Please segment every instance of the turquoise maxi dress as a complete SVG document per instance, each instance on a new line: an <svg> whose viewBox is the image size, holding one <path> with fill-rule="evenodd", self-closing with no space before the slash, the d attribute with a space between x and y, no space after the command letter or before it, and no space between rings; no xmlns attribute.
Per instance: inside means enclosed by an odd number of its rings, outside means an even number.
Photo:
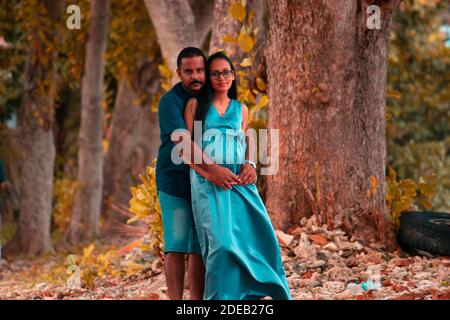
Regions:
<svg viewBox="0 0 450 320"><path fill-rule="evenodd" d="M291 297L281 259L280 248L270 219L255 184L245 185L235 185L229 190L216 186L191 169L190 173L193 214L202 255L206 270L204 299L209 300L256 300L268 296L278 300L292 299ZM223 159L223 165L237 174L245 158L246 143L242 128L242 116L241 103L232 99L223 117L220 115L213 105L209 109L203 124L202 151L219 163Z"/></svg>

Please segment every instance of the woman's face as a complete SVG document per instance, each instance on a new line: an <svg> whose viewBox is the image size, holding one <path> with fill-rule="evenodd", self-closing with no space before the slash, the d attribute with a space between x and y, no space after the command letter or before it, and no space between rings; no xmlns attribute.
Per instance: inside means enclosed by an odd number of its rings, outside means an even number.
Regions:
<svg viewBox="0 0 450 320"><path fill-rule="evenodd" d="M220 58L213 60L210 66L210 80L214 91L223 92L227 92L231 87L232 83L235 79L235 75L231 68L229 63L224 59Z"/></svg>

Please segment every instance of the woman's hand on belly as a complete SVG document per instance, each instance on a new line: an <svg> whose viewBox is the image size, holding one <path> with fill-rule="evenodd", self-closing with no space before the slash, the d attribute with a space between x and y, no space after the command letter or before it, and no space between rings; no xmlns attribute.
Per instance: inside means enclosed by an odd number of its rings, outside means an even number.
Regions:
<svg viewBox="0 0 450 320"><path fill-rule="evenodd" d="M238 176L242 182L240 184L242 185L246 185L255 183L257 179L257 176L256 171L253 167L253 166L247 163L245 163L241 166L240 171L239 176Z"/></svg>

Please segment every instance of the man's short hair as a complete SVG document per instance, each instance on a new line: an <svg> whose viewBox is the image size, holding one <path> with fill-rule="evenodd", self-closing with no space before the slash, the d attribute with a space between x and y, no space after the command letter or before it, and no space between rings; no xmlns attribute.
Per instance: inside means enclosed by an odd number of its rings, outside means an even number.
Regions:
<svg viewBox="0 0 450 320"><path fill-rule="evenodd" d="M184 58L188 58L195 57L202 56L206 65L206 57L202 50L198 48L194 47L187 47L180 51L180 52L177 58L177 68L180 69L183 57Z"/></svg>

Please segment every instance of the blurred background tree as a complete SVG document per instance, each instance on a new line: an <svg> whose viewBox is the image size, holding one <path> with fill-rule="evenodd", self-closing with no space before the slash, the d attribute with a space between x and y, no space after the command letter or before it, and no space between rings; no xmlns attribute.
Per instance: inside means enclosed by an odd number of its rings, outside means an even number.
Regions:
<svg viewBox="0 0 450 320"><path fill-rule="evenodd" d="M450 9L448 1L430 0L409 0L402 1L392 27L390 47L388 57L388 94L386 104L387 120L387 141L388 165L394 168L399 178L410 178L416 181L422 176L436 184L436 191L431 203L434 210L450 210L450 204L450 53L449 34L443 32L445 26L450 26ZM430 208L430 203L422 202L421 209Z"/></svg>

